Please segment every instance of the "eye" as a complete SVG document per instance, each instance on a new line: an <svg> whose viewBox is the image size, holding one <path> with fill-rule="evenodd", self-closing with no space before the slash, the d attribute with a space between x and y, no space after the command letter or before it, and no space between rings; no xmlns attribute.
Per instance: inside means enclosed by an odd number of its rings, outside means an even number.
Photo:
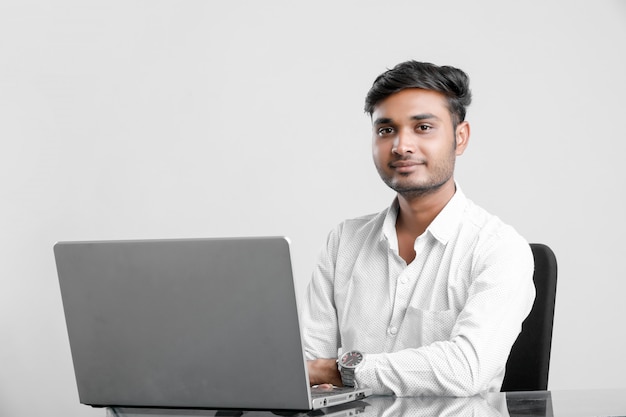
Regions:
<svg viewBox="0 0 626 417"><path fill-rule="evenodd" d="M416 130L423 132L424 132L428 131L432 129L432 126L425 124L421 124L416 127Z"/></svg>
<svg viewBox="0 0 626 417"><path fill-rule="evenodd" d="M380 136L387 136L393 134L394 130L392 127L382 127L377 130L377 134Z"/></svg>

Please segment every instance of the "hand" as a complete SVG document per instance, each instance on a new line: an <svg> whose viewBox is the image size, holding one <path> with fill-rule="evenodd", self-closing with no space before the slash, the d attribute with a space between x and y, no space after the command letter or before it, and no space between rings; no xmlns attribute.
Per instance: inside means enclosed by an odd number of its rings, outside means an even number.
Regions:
<svg viewBox="0 0 626 417"><path fill-rule="evenodd" d="M338 368L336 359L316 359L307 361L307 365L309 374L309 379L310 385L326 385L343 386Z"/></svg>

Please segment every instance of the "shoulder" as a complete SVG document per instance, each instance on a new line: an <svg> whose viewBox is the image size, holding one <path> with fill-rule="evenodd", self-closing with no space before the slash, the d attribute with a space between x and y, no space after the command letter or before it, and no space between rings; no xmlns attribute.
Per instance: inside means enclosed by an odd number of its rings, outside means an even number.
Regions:
<svg viewBox="0 0 626 417"><path fill-rule="evenodd" d="M521 235L516 231L514 227L506 223L497 216L489 212L476 204L471 199L466 199L461 228L468 229L468 232L472 232L483 238L496 238L501 237L503 238L510 237L514 239L521 238Z"/></svg>
<svg viewBox="0 0 626 417"><path fill-rule="evenodd" d="M529 243L515 228L468 199L460 234L466 234L466 238L473 240L473 259L479 263L490 263L496 260L512 265L523 266L529 266L533 264L533 258Z"/></svg>
<svg viewBox="0 0 626 417"><path fill-rule="evenodd" d="M326 252L337 255L356 254L365 246L374 246L383 238L382 230L389 208L377 213L369 214L344 220L333 228L327 236L326 248Z"/></svg>
<svg viewBox="0 0 626 417"><path fill-rule="evenodd" d="M331 234L335 234L338 238L351 237L362 235L369 235L375 232L380 232L388 211L390 209L386 209L378 213L369 214L353 218L347 219L338 224L331 232Z"/></svg>

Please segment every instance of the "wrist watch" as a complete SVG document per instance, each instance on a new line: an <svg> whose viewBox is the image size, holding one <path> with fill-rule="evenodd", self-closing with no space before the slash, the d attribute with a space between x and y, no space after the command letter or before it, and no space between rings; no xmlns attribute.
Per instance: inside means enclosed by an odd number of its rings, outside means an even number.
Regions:
<svg viewBox="0 0 626 417"><path fill-rule="evenodd" d="M343 385L349 387L354 387L355 383L354 378L354 371L357 365L359 365L363 360L363 355L361 352L354 350L343 353L338 360L338 367L341 377Z"/></svg>

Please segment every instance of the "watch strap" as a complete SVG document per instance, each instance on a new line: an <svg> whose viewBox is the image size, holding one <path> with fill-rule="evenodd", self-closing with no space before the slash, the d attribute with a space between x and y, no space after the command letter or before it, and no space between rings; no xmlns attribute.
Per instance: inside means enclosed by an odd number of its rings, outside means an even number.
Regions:
<svg viewBox="0 0 626 417"><path fill-rule="evenodd" d="M354 369L351 369L340 367L340 373L343 385L349 387L353 387L355 386L354 375Z"/></svg>

